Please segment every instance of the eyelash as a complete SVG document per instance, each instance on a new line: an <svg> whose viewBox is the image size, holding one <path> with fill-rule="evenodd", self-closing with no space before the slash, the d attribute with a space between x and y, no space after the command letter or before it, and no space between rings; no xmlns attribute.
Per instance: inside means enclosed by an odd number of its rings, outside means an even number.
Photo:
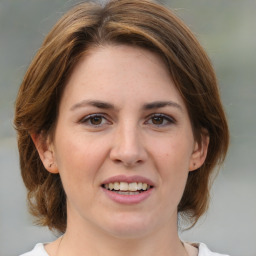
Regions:
<svg viewBox="0 0 256 256"><path fill-rule="evenodd" d="M173 124L177 123L176 122L176 120L170 116L165 114L160 113L156 113L151 115L146 119L153 121L152 120L154 119L152 118L162 118L165 123L163 124L155 124L152 122L151 125L159 127L163 127ZM146 123L149 123L149 121L146 121Z"/></svg>
<svg viewBox="0 0 256 256"><path fill-rule="evenodd" d="M159 113L154 113L156 114L151 114L151 115L147 117L147 122L146 120L145 124L149 124L153 126L160 127L164 127L176 123L176 120L170 116L165 114ZM91 114L86 116L79 121L79 123L80 123L91 126L96 128L101 127L106 123L108 124L112 124L113 123L109 121L108 118L106 118L105 114L99 113L95 114ZM152 118L162 118L162 122L164 123L158 124L154 124L152 120L154 119ZM93 118L100 118L100 124L93 124L92 122ZM105 123L103 124L102 125L102 120L105 120Z"/></svg>
<svg viewBox="0 0 256 256"><path fill-rule="evenodd" d="M106 122L111 124L110 120L109 122L108 120L105 116L104 114L98 113L96 114L91 114L86 116L80 120L80 123L90 125L88 126L97 127L101 127L102 125L102 123L98 124L92 124L92 119L95 118L101 118L102 121L104 119Z"/></svg>

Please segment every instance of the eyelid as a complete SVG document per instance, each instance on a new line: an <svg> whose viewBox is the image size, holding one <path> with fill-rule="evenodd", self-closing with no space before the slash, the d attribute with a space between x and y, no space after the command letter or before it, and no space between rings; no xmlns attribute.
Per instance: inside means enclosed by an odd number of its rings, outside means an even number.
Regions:
<svg viewBox="0 0 256 256"><path fill-rule="evenodd" d="M104 119L105 119L108 124L112 124L111 120L110 122L109 119L105 113L92 113L94 114L89 114L83 117L79 120L79 123L86 125L86 123L86 122L90 120L90 118L96 117L100 117ZM89 124L87 124L88 126L95 127L100 127L104 125L104 124L95 125Z"/></svg>
<svg viewBox="0 0 256 256"><path fill-rule="evenodd" d="M163 124L157 125L153 124L151 125L158 126L164 126L174 124L177 122L175 118L167 114L161 113L155 113L151 114L147 116L147 119L146 124L151 118L156 117L162 117L169 122L167 123L169 124Z"/></svg>

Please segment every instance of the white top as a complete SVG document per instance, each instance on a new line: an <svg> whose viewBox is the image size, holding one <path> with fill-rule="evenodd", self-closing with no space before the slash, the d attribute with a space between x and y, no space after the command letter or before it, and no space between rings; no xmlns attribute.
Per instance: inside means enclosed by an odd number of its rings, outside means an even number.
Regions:
<svg viewBox="0 0 256 256"><path fill-rule="evenodd" d="M49 256L44 247L44 244L42 243L37 243L33 250L24 254L20 255L21 256ZM193 245L197 246L199 251L198 256L227 256L229 255L216 253L210 251L206 245L202 243L196 243L198 244L193 244Z"/></svg>

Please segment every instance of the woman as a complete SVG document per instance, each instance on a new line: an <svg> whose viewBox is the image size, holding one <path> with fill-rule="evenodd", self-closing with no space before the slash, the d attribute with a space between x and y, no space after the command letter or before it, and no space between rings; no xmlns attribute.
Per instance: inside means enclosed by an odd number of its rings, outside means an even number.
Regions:
<svg viewBox="0 0 256 256"><path fill-rule="evenodd" d="M15 125L17 130L22 177L28 190L28 197L31 213L37 217L38 223L60 232L62 236L52 243L36 245L33 251L23 255L71 256L76 255L153 255L174 256L215 255L203 244L190 244L181 242L178 235L178 215L190 221L192 227L208 208L209 180L215 166L224 160L227 151L229 137L227 123L220 99L214 72L207 55L187 27L171 12L164 7L146 0L113 0L103 6L93 3L82 3L71 10L59 21L48 35L27 71L16 101Z"/></svg>

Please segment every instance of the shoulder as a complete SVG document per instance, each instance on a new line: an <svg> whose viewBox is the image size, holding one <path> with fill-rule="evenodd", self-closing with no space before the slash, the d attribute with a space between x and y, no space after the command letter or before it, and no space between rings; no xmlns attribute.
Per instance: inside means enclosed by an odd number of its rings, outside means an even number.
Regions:
<svg viewBox="0 0 256 256"><path fill-rule="evenodd" d="M198 248L199 251L198 256L229 256L225 254L221 254L210 251L208 247L203 243L199 243L195 244Z"/></svg>
<svg viewBox="0 0 256 256"><path fill-rule="evenodd" d="M20 255L21 256L49 256L46 251L45 252L44 245L42 243L38 243L38 245L37 243L33 250L24 254Z"/></svg>

